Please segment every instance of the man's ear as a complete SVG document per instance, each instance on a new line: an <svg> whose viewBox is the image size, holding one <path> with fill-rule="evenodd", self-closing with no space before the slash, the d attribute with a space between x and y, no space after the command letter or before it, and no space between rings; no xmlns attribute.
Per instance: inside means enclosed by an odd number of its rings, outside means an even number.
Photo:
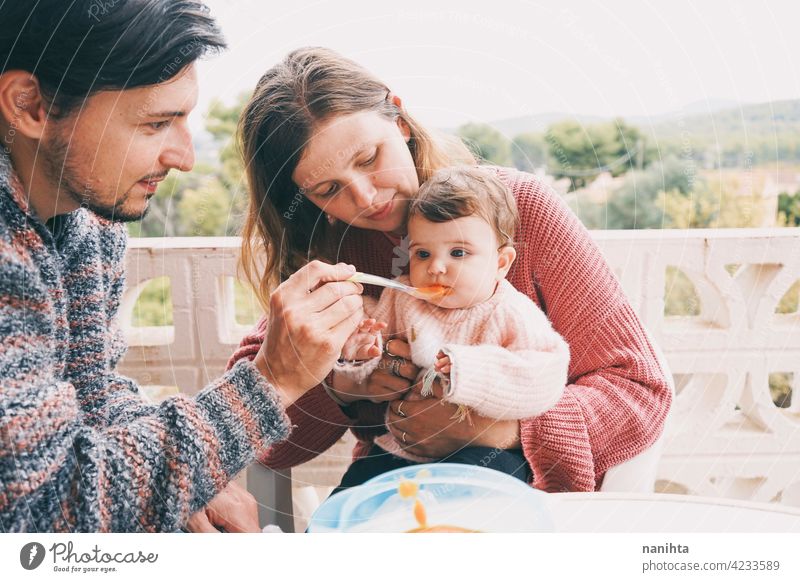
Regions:
<svg viewBox="0 0 800 582"><path fill-rule="evenodd" d="M498 279L505 278L515 259L517 254L515 248L509 245L501 248L498 253Z"/></svg>
<svg viewBox="0 0 800 582"><path fill-rule="evenodd" d="M4 138L13 140L12 131L31 139L41 139L45 129L47 113L46 105L44 100L36 77L25 71L13 70L0 74L0 115L8 126L8 135Z"/></svg>

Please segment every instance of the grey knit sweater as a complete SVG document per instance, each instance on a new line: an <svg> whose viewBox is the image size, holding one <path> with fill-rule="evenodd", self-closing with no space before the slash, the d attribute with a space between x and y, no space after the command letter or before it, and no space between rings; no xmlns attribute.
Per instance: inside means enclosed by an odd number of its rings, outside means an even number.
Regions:
<svg viewBox="0 0 800 582"><path fill-rule="evenodd" d="M45 225L29 212L25 195L5 152L0 147L0 383L0 531L176 531L256 457L258 450L288 436L289 424L276 393L249 361L242 361L195 397L176 396L157 406L145 403L135 383L114 370L126 348L114 323L124 285L125 232L122 225L110 223L81 208Z"/></svg>

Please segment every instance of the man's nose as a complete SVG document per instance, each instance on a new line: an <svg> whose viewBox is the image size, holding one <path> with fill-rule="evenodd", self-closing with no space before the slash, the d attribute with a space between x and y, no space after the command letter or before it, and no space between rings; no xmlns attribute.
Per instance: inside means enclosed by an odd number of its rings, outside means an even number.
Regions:
<svg viewBox="0 0 800 582"><path fill-rule="evenodd" d="M174 132L169 143L162 152L160 160L161 164L170 169L174 168L184 172L188 172L193 168L195 161L195 154L190 132L188 128Z"/></svg>

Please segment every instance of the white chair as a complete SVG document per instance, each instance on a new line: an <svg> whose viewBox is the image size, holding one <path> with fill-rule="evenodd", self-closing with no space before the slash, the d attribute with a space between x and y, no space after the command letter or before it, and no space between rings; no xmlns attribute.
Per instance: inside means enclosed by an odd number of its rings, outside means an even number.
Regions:
<svg viewBox="0 0 800 582"><path fill-rule="evenodd" d="M254 496L258 503L259 522L261 527L271 524L278 525L285 533L294 533L293 499L292 492L291 469L273 470L266 467L259 462L255 462L247 468L247 489Z"/></svg>

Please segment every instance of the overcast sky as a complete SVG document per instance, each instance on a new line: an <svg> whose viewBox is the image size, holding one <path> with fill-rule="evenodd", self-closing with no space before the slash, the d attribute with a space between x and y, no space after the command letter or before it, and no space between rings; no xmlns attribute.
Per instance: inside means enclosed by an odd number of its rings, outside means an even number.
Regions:
<svg viewBox="0 0 800 582"><path fill-rule="evenodd" d="M207 0L231 44L227 53L200 64L201 96L199 111L203 113L214 96L230 103L240 91L252 89L261 74L293 48L306 45L329 46L356 60L385 80L419 119L440 127L452 127L468 121L489 121L521 115L557 111L608 116L658 115L704 99L760 102L800 97L800 78L796 60L800 52L800 4L796 1L739 0L724 2L676 0L625 2L598 2L495 0L403 0L370 2L338 1ZM194 115L194 125L202 124L201 115Z"/></svg>

